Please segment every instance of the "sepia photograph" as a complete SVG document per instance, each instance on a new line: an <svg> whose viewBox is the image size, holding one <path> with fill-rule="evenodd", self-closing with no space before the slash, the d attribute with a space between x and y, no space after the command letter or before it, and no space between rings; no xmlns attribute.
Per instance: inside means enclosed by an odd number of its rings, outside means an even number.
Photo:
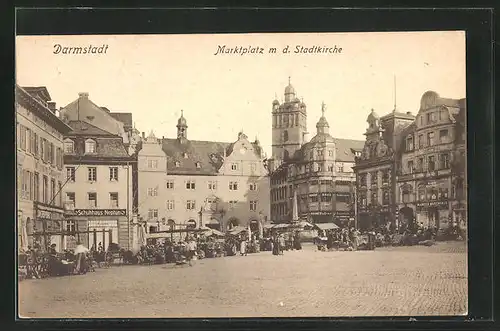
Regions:
<svg viewBox="0 0 500 331"><path fill-rule="evenodd" d="M17 192L16 213L17 312L20 319L59 318L186 318L464 316L468 314L466 123L466 48L464 31L404 32L86 35L16 36L15 84Z"/></svg>

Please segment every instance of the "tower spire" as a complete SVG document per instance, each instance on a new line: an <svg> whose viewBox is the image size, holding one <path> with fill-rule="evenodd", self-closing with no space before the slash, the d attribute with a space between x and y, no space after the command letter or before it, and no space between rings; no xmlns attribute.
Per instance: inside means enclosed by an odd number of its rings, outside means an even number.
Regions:
<svg viewBox="0 0 500 331"><path fill-rule="evenodd" d="M291 83L291 76L288 76L288 82L290 86Z"/></svg>
<svg viewBox="0 0 500 331"><path fill-rule="evenodd" d="M324 101L322 101L322 108L321 106L322 115L324 118L326 107L326 103L325 105Z"/></svg>

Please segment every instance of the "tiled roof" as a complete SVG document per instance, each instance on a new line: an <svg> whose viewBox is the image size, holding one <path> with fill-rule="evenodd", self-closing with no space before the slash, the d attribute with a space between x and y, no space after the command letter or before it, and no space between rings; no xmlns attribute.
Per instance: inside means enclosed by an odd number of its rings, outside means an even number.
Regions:
<svg viewBox="0 0 500 331"><path fill-rule="evenodd" d="M131 128L133 125L132 117L132 113L116 112L110 112L110 115L117 120L123 123L124 123L125 126Z"/></svg>
<svg viewBox="0 0 500 331"><path fill-rule="evenodd" d="M90 138L96 142L96 153L92 154L85 154L85 141L89 138L81 136L68 136L67 138L73 140L74 144L74 148L75 152L74 155L65 155L65 157L78 157L82 156L87 157L103 159L110 158L130 158L124 146L121 138L116 136L114 137L94 137Z"/></svg>
<svg viewBox="0 0 500 331"><path fill-rule="evenodd" d="M354 155L350 149L360 150L364 148L365 140L355 140L338 138L334 138L336 146L336 161L345 162L354 162Z"/></svg>
<svg viewBox="0 0 500 331"><path fill-rule="evenodd" d="M187 140L181 141L177 139L169 139L167 138L162 140L162 147L167 156L167 171L172 174L188 174L211 175L215 175L222 164L224 155L224 150L233 144L222 142ZM195 165L200 162L200 169ZM176 167L176 162L179 162L179 167Z"/></svg>
<svg viewBox="0 0 500 331"><path fill-rule="evenodd" d="M69 121L68 124L73 130L67 135L72 135L95 136L112 136L119 137L111 133L101 129L89 123L82 121L77 121L79 120L75 121Z"/></svg>
<svg viewBox="0 0 500 331"><path fill-rule="evenodd" d="M44 86L40 86L38 87L23 87L24 90L34 97L38 97L42 99L42 100L46 102L51 100L51 97L49 93L47 88Z"/></svg>

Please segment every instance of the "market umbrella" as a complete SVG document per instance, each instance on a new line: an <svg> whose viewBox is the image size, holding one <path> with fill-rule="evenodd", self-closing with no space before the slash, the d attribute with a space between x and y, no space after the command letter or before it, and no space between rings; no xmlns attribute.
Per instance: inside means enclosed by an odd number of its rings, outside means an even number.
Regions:
<svg viewBox="0 0 500 331"><path fill-rule="evenodd" d="M90 250L81 244L79 244L75 249L74 253L75 255L77 254L90 252L88 251Z"/></svg>

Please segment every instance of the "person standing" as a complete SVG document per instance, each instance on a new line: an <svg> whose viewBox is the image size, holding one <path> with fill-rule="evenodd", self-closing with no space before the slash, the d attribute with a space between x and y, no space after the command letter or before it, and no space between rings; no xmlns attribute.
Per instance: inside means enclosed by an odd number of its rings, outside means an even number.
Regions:
<svg viewBox="0 0 500 331"><path fill-rule="evenodd" d="M186 249L186 257L188 261L189 266L192 266L192 260L196 253L196 243L194 239L192 238L187 238Z"/></svg>
<svg viewBox="0 0 500 331"><path fill-rule="evenodd" d="M247 241L243 238L242 237L240 244L240 255L243 256L247 256Z"/></svg>

